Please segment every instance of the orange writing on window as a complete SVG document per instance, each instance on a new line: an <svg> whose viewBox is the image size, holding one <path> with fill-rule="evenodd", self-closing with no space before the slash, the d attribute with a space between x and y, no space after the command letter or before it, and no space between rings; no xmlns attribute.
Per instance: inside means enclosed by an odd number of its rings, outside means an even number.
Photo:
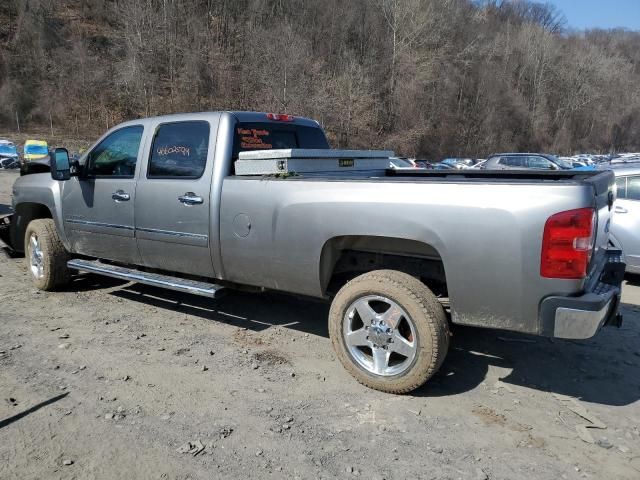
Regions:
<svg viewBox="0 0 640 480"><path fill-rule="evenodd" d="M269 143L266 143L264 138L270 135L269 131L262 129L252 129L238 128L237 132L240 136L241 143L240 147L243 149L272 149L273 145Z"/></svg>

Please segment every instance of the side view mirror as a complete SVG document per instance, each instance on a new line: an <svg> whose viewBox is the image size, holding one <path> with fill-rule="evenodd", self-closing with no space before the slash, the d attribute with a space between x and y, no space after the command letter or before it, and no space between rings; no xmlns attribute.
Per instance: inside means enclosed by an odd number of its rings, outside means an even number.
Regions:
<svg viewBox="0 0 640 480"><path fill-rule="evenodd" d="M71 162L70 162L68 150L64 148L55 148L52 155L50 153L50 167L51 175L54 180L63 181L69 180L71 176Z"/></svg>

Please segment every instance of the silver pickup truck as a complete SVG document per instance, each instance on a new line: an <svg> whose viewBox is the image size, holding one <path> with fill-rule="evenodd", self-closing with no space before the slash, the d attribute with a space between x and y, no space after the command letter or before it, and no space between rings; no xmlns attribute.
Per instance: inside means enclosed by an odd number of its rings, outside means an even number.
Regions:
<svg viewBox="0 0 640 480"><path fill-rule="evenodd" d="M13 217L4 220L0 235L15 251L24 252L35 286L48 291L63 286L74 272L85 271L215 298L225 289L254 287L330 299L329 332L335 351L345 368L361 383L386 392L405 393L425 383L441 366L450 343L450 323L502 329L561 338L591 338L603 325L619 325L618 307L624 266L619 251L609 248L608 235L614 198L614 175L610 172L461 171L389 170L378 176L242 176L233 174L239 152L270 148L329 149L326 137L316 121L283 115L243 112L211 112L140 119L117 125L96 142L78 162L70 162L66 150L56 148L50 172L20 177L13 186Z"/></svg>

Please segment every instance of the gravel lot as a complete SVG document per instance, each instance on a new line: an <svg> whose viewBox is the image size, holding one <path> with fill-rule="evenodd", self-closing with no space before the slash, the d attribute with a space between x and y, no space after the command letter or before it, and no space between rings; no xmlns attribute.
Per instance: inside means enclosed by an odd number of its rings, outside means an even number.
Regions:
<svg viewBox="0 0 640 480"><path fill-rule="evenodd" d="M66 291L53 293L36 292L27 276L24 260L11 258L0 252L0 479L110 479L311 478L426 479L640 479L640 279L630 277L625 286L622 309L626 320L622 329L606 329L589 341L562 341L468 328L455 328L451 352L440 373L427 385L410 396L391 396L361 387L342 368L332 353L326 327L327 304L274 293L254 294L231 292L218 302L93 276L78 276ZM0 172L0 214L8 209L14 172ZM581 425L607 427L583 429Z"/></svg>

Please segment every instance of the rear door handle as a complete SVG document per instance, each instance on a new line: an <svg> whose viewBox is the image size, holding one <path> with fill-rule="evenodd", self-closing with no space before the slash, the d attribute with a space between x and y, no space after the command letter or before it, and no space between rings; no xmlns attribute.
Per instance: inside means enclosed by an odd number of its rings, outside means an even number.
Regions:
<svg viewBox="0 0 640 480"><path fill-rule="evenodd" d="M616 206L615 208L615 212L618 213L628 213L628 210L620 206Z"/></svg>
<svg viewBox="0 0 640 480"><path fill-rule="evenodd" d="M182 203L186 205L191 205L202 204L204 200L203 199L202 197L196 195L196 194L192 192L188 192L178 197L178 200Z"/></svg>
<svg viewBox="0 0 640 480"><path fill-rule="evenodd" d="M122 190L117 190L116 192L112 193L112 199L116 201L117 202L122 201L126 201L130 200L130 195Z"/></svg>

